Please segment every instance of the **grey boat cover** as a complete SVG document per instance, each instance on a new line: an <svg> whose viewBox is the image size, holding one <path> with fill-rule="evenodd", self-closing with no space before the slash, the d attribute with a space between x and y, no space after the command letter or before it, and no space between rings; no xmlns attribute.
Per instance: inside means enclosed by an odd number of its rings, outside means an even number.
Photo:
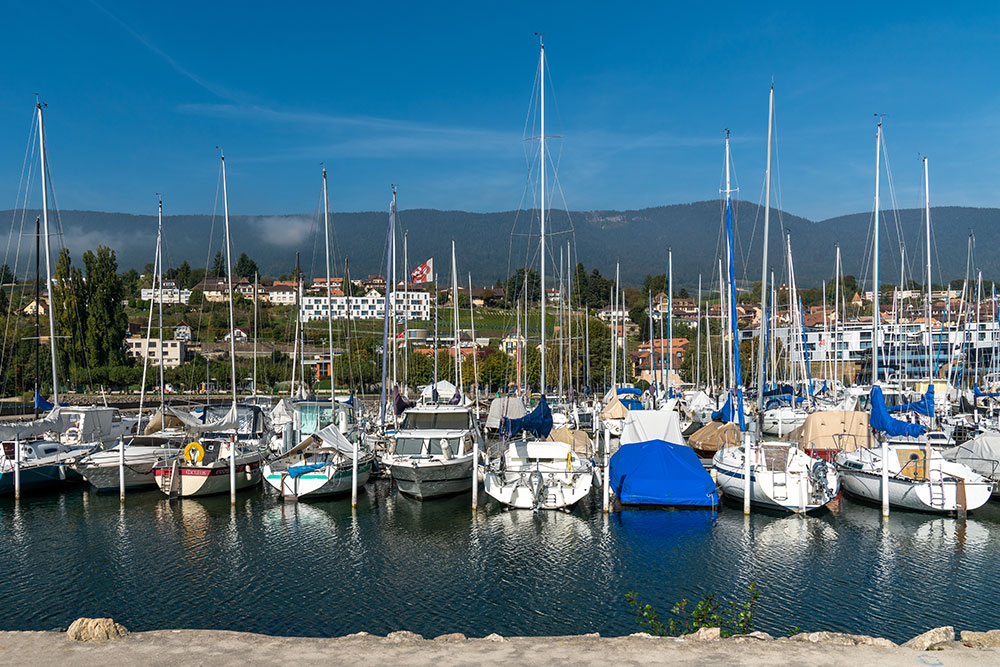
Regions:
<svg viewBox="0 0 1000 667"><path fill-rule="evenodd" d="M279 458L287 458L298 454L307 449L333 450L349 457L353 457L354 447L337 428L335 424L331 424L316 432L307 436L296 446L282 454Z"/></svg>
<svg viewBox="0 0 1000 667"><path fill-rule="evenodd" d="M685 443L680 427L679 413L672 409L665 410L645 411L630 411L626 414L620 439L621 445L657 440L661 440L675 444L681 444ZM676 405L677 399L671 399L672 407Z"/></svg>
<svg viewBox="0 0 1000 667"><path fill-rule="evenodd" d="M0 440L13 440L17 438L24 439L39 436L47 432L53 432L62 433L67 426L60 417L60 407L57 406L43 418L27 422L7 424L0 425Z"/></svg>
<svg viewBox="0 0 1000 667"><path fill-rule="evenodd" d="M940 451L946 459L967 465L978 473L993 479L1000 477L1000 433L994 432L985 432L958 446Z"/></svg>
<svg viewBox="0 0 1000 667"><path fill-rule="evenodd" d="M489 412L485 424L485 428L493 430L499 429L501 424L501 418L504 417L515 419L523 417L527 414L526 408L521 398L516 396L501 396L503 397L494 398L490 405Z"/></svg>

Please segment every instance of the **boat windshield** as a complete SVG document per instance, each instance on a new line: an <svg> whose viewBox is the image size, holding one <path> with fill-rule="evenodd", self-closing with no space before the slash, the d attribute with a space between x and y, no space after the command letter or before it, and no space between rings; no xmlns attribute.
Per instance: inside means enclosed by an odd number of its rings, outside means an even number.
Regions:
<svg viewBox="0 0 1000 667"><path fill-rule="evenodd" d="M429 441L428 454L431 455L437 455L439 456L444 454L442 444L443 440L449 442L450 454L453 456L461 454L461 438L434 438Z"/></svg>
<svg viewBox="0 0 1000 667"><path fill-rule="evenodd" d="M453 430L462 430L470 428L470 415L468 412L408 412L399 430L428 429Z"/></svg>
<svg viewBox="0 0 1000 667"><path fill-rule="evenodd" d="M424 441L422 438L396 438L394 453L397 455L406 456L421 455Z"/></svg>

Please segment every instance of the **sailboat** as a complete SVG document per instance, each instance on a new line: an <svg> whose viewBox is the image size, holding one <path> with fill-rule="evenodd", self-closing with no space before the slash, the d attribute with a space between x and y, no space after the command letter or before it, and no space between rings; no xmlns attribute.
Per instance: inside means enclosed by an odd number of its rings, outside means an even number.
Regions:
<svg viewBox="0 0 1000 667"><path fill-rule="evenodd" d="M159 489L169 496L191 497L223 493L229 489L231 502L235 503L235 491L259 484L261 480L261 470L264 454L258 442L239 440L240 415L237 403L235 347L235 335L229 335L232 402L228 411L220 420L208 421L210 410L205 410L202 420L164 406L164 412L168 411L182 422L184 432L210 435L200 441L192 441L185 446L182 453L161 459L152 468ZM225 157L221 155L221 169L223 193L228 292L229 332L236 330L234 324L230 224L229 220Z"/></svg>
<svg viewBox="0 0 1000 667"><path fill-rule="evenodd" d="M749 513L751 505L777 510L804 513L823 507L839 494L839 478L835 469L824 461L812 458L793 443L756 439L745 426L735 305L735 286L732 203L731 198L729 136L726 132L726 207L725 211L729 273L729 289L728 300L732 338L731 367L734 386L730 394L730 401L735 394L735 405L742 443L737 446L724 446L713 456L713 466L717 474L718 484L724 495L743 500L744 513ZM773 123L773 85L769 99L769 117L762 273L762 285L766 285L771 178L771 142ZM759 357L757 372L758 415L762 414L765 376L764 345L758 345ZM762 289L762 312L767 313L767 290ZM765 323L762 319L761 340Z"/></svg>
<svg viewBox="0 0 1000 667"><path fill-rule="evenodd" d="M508 506L526 509L557 509L569 507L590 494L593 482L593 467L591 461L580 456L569 443L539 439L548 437L552 427L552 415L545 398L546 378L546 281L546 223L545 88L545 55L544 44L540 44L540 96L540 252L541 321L540 382L541 394L538 405L530 414L521 419L504 419L505 437L511 439L498 457L489 463L484 474L484 489L488 495ZM518 434L523 434L521 439L514 439Z"/></svg>
<svg viewBox="0 0 1000 667"><path fill-rule="evenodd" d="M302 416L314 410L316 429L312 430L296 445L265 465L263 474L265 481L285 498L318 497L350 492L367 483L374 467L374 455L369 451L360 452L360 433L348 407L337 403L334 382L333 309L328 185L326 168L322 173L323 185L327 299L327 315L331 396L328 402L312 401L293 404L292 424L299 423L298 437L302 438ZM322 416L328 409L330 417L327 425L321 425Z"/></svg>
<svg viewBox="0 0 1000 667"><path fill-rule="evenodd" d="M881 501L883 514L887 515L891 507L939 513L951 513L976 509L990 500L994 482L961 462L947 460L928 440L926 426L901 421L890 417L878 378L879 347L878 342L879 316L878 267L880 155L883 147L881 122L878 122L876 143L876 179L874 212L873 305L872 387L870 393L871 427L880 434L880 447L860 448L851 452L842 452L835 458L846 492L861 500L876 503ZM929 238L929 205L927 160L924 164L925 188L925 211ZM925 410L934 415L933 383L929 382ZM930 290L930 255L928 251L927 279ZM927 336L931 336L929 320Z"/></svg>
<svg viewBox="0 0 1000 667"><path fill-rule="evenodd" d="M95 438L83 441L85 412L90 408L67 408L65 417L59 403L59 390L54 313L50 306L48 314L53 399L52 404L46 404L39 394L36 376L35 408L42 406L51 411L45 417L25 423L0 425L0 495L19 495L22 490L44 490L61 487L68 481L79 481L80 477L66 465L70 459L103 444L99 428ZM45 240L44 250L46 274L46 289L52 304L53 286L51 264L48 200L48 184L43 105L39 101L36 105L37 114L42 192L42 221L36 220L36 289L37 293L38 259L41 252L38 241L43 235ZM36 309L36 370L38 366L38 322ZM118 414L114 409L104 409L108 417ZM121 419L119 414L116 425L121 426ZM88 424L88 436L93 435Z"/></svg>

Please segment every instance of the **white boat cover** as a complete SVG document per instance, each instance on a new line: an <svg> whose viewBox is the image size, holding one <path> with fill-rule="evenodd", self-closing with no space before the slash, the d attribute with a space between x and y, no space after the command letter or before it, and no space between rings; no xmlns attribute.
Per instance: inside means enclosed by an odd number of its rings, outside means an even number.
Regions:
<svg viewBox="0 0 1000 667"><path fill-rule="evenodd" d="M445 380L437 382L438 402L447 402L451 400L456 392L455 385ZM427 385L421 389L421 396L425 401L429 401L433 399L433 395L434 385Z"/></svg>
<svg viewBox="0 0 1000 667"><path fill-rule="evenodd" d="M673 444L684 445L685 441L680 428L679 414L675 411L629 411L625 418L620 441L621 445L658 440L662 440Z"/></svg>
<svg viewBox="0 0 1000 667"><path fill-rule="evenodd" d="M946 459L967 465L979 474L995 479L1000 475L1000 433L992 432L987 432L979 435L961 445L940 451Z"/></svg>
<svg viewBox="0 0 1000 667"><path fill-rule="evenodd" d="M333 449L344 455L353 456L354 445L345 438L340 432L335 424L331 424L316 432L307 436L296 446L282 454L279 458L287 458L297 454L310 447L317 447L321 449Z"/></svg>
<svg viewBox="0 0 1000 667"><path fill-rule="evenodd" d="M47 432L54 432L61 433L66 426L60 416L60 407L56 406L44 418L27 422L6 424L0 425L0 440L13 440L17 438L25 439L41 435Z"/></svg>
<svg viewBox="0 0 1000 667"><path fill-rule="evenodd" d="M294 422L294 409L292 400L288 398L283 398L269 411L269 419L275 428L279 428L285 424Z"/></svg>
<svg viewBox="0 0 1000 667"><path fill-rule="evenodd" d="M517 396L501 396L493 399L490 404L489 411L485 424L486 428L495 430L500 428L502 417L507 417L513 419L522 417L526 415L527 411L521 398Z"/></svg>
<svg viewBox="0 0 1000 667"><path fill-rule="evenodd" d="M715 402L703 391L698 391L692 396L688 402L688 411L691 412L711 407L714 411L715 407Z"/></svg>
<svg viewBox="0 0 1000 667"><path fill-rule="evenodd" d="M203 423L188 412L177 410L169 406L165 406L165 410L168 418L173 417L180 421L181 427L184 431L195 433L236 430L239 425L239 420L236 405L232 405L226 414L218 420L207 423Z"/></svg>

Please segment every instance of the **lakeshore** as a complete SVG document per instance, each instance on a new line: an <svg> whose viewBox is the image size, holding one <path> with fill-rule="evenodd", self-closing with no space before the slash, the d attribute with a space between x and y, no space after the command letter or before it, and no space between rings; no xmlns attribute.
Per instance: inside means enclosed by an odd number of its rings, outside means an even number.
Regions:
<svg viewBox="0 0 1000 667"><path fill-rule="evenodd" d="M368 663L375 655L380 663L399 665L435 665L439 667L472 664L560 665L621 665L674 664L779 666L783 665L846 666L873 664L889 667L918 664L960 666L1000 661L1000 648L971 648L956 640L927 649L888 645L854 644L850 636L815 633L824 636L769 639L757 636L715 640L638 636L607 638L595 636L503 637L496 635L474 639L452 634L430 640L402 631L383 637L364 635L330 638L285 637L214 630L159 630L131 634L120 639L101 641L74 641L63 632L0 632L0 663L12 664L29 655L35 667L111 664L181 665L210 663L218 667L286 664L292 655L298 665L328 664L333 660L349 664Z"/></svg>

